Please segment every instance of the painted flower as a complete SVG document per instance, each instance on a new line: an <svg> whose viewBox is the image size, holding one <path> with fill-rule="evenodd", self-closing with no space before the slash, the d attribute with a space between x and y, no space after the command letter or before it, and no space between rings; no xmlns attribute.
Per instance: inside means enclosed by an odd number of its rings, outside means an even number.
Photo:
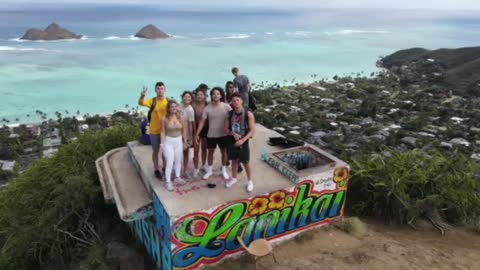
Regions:
<svg viewBox="0 0 480 270"><path fill-rule="evenodd" d="M263 198L259 197L260 198L255 198L251 204L249 205L248 210L251 216L252 215L259 215L264 213L267 209L269 201L267 198Z"/></svg>
<svg viewBox="0 0 480 270"><path fill-rule="evenodd" d="M286 198L286 194L284 192L280 191L276 192L275 192L270 195L270 202L267 206L271 209L280 209L284 206Z"/></svg>
<svg viewBox="0 0 480 270"><path fill-rule="evenodd" d="M341 168L336 168L334 172L334 182L339 183L343 181L347 181L349 177L349 172L348 168L344 167L339 167Z"/></svg>

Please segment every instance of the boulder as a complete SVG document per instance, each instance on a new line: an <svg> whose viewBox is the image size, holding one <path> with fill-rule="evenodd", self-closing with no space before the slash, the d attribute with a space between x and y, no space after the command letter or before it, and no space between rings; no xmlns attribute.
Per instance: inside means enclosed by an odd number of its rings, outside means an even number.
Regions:
<svg viewBox="0 0 480 270"><path fill-rule="evenodd" d="M415 147L416 145L417 139L413 137L407 137L409 136L402 138L400 141L405 144L408 145Z"/></svg>
<svg viewBox="0 0 480 270"><path fill-rule="evenodd" d="M35 29L35 28L27 30L27 31L21 39L24 40L53 40L76 39L80 39L83 35L78 35L62 27L56 23L51 23L45 30Z"/></svg>
<svg viewBox="0 0 480 270"><path fill-rule="evenodd" d="M158 28L152 24L150 24L144 27L139 31L135 34L135 37L146 39L162 39L169 38L170 36L162 31Z"/></svg>
<svg viewBox="0 0 480 270"><path fill-rule="evenodd" d="M469 143L466 139L462 138L455 138L451 140L448 142L454 145L462 145L468 147L470 146L470 141Z"/></svg>

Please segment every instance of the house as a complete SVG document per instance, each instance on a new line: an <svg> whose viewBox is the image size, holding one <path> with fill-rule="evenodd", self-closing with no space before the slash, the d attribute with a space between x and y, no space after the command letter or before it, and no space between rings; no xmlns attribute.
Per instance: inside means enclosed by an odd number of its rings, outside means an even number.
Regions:
<svg viewBox="0 0 480 270"><path fill-rule="evenodd" d="M12 172L14 171L15 163L15 161L1 160L0 161L0 167L3 171Z"/></svg>
<svg viewBox="0 0 480 270"><path fill-rule="evenodd" d="M61 145L62 143L62 139L59 137L55 138L51 137L52 138L45 138L43 141L43 147L46 148L57 147Z"/></svg>
<svg viewBox="0 0 480 270"><path fill-rule="evenodd" d="M42 156L45 158L48 158L52 156L57 152L58 152L58 148L51 148L47 149L42 152Z"/></svg>

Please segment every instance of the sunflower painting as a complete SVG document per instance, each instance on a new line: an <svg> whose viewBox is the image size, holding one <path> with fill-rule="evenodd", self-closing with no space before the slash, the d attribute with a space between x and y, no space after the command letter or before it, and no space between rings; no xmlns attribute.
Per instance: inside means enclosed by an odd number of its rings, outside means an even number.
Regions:
<svg viewBox="0 0 480 270"><path fill-rule="evenodd" d="M282 209L285 203L286 195L284 192L280 191L279 191L271 194L269 198L270 199L270 203L268 205L269 208L272 209Z"/></svg>
<svg viewBox="0 0 480 270"><path fill-rule="evenodd" d="M348 180L349 176L349 173L348 168L344 167L339 167L341 168L336 168L334 174L334 182L339 183L343 181L344 181Z"/></svg>
<svg viewBox="0 0 480 270"><path fill-rule="evenodd" d="M255 198L251 204L249 205L248 210L250 214L250 215L254 216L255 215L260 215L262 214L267 210L269 201L267 198L263 198L259 197L260 198Z"/></svg>

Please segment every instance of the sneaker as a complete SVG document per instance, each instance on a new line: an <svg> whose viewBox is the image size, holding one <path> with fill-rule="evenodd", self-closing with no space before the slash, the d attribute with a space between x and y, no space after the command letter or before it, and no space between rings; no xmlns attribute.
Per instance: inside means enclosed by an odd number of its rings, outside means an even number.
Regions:
<svg viewBox="0 0 480 270"><path fill-rule="evenodd" d="M231 179L230 178L227 171L226 167L222 167L222 175L225 180Z"/></svg>
<svg viewBox="0 0 480 270"><path fill-rule="evenodd" d="M199 169L195 169L193 174L193 178L195 179L199 179L200 177L200 170Z"/></svg>
<svg viewBox="0 0 480 270"><path fill-rule="evenodd" d="M171 192L175 191L174 190L173 186L171 182L167 182L166 185L166 189Z"/></svg>
<svg viewBox="0 0 480 270"><path fill-rule="evenodd" d="M208 165L204 165L200 170L206 173L207 171L208 173Z"/></svg>
<svg viewBox="0 0 480 270"><path fill-rule="evenodd" d="M250 192L252 192L254 188L254 186L253 181L249 180L251 181L248 181L247 187L247 191Z"/></svg>
<svg viewBox="0 0 480 270"><path fill-rule="evenodd" d="M211 175L212 177L213 171L212 173L213 170L212 169L208 169L206 173L203 177L204 180L207 180Z"/></svg>
<svg viewBox="0 0 480 270"><path fill-rule="evenodd" d="M227 187L225 188L229 188L232 187L236 182L237 184L237 179L233 178L231 179L230 180L226 182L225 186Z"/></svg>
<svg viewBox="0 0 480 270"><path fill-rule="evenodd" d="M182 185L186 184L186 181L180 177L178 177L174 179L174 182L177 184Z"/></svg>
<svg viewBox="0 0 480 270"><path fill-rule="evenodd" d="M158 170L155 170L154 173L155 177L159 179L163 178L162 177L162 173Z"/></svg>

